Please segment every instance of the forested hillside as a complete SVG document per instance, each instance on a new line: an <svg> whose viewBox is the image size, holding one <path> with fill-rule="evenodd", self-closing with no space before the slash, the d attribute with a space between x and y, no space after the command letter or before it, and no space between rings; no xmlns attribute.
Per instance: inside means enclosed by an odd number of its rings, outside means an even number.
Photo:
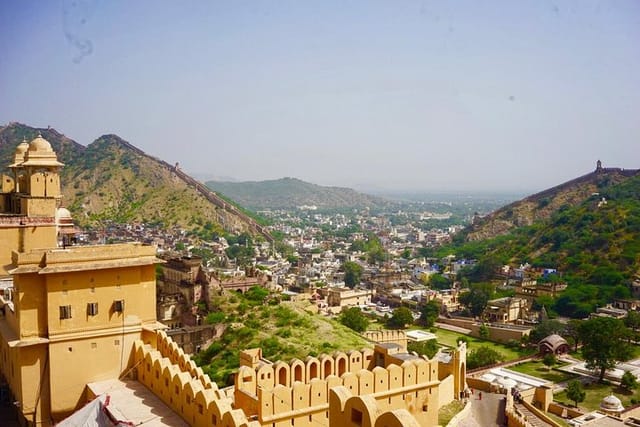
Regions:
<svg viewBox="0 0 640 427"><path fill-rule="evenodd" d="M501 237L465 243L461 237L455 244L439 250L440 256L453 252L460 257L473 258L479 261L475 267L464 274L470 281L485 281L490 279L501 265L508 264L515 266L529 262L535 267L557 268L562 276L555 280L565 280L570 286L557 301L540 301L548 307L562 314L578 317L586 316L598 305L602 306L614 298L626 298L631 296L631 283L640 276L640 176L636 175L619 183L600 187L598 192L576 206L563 206L548 218L527 226L519 227Z"/></svg>

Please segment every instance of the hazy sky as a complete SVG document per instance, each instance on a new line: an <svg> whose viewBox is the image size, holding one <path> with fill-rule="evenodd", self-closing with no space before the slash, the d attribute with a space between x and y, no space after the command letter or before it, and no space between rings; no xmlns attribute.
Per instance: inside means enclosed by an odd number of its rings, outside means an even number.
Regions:
<svg viewBox="0 0 640 427"><path fill-rule="evenodd" d="M538 191L593 170L598 158L607 166L640 169L640 1L625 1L327 1L85 1L5 1L0 2L0 125L16 121L39 127L51 126L85 146L104 133L115 133L149 153L171 163L179 162L185 171L252 180L295 177L318 184L347 186L359 189Z"/></svg>

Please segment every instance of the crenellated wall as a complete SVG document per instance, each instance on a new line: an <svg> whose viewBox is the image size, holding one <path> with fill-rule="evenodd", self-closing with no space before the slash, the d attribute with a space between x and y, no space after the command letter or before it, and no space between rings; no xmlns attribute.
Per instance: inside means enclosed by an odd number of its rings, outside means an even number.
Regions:
<svg viewBox="0 0 640 427"><path fill-rule="evenodd" d="M372 361L373 352L368 349L361 352L337 353L333 356L323 355L318 358L309 358L304 362L295 360L290 364L280 362L272 365L265 363L255 367L241 366L236 376L235 399L236 405L245 409L248 416L256 416L262 425L290 425L293 419L296 426L308 426L320 424L328 425L329 417L329 407L328 396L334 387L343 387L352 394L358 396L368 395L376 403L378 410L383 412L399 409L407 409L416 419L428 420L437 419L437 412L440 405L438 395L440 382L437 377L437 360L416 359L405 361L402 365L390 364L385 368L378 366L368 370L364 361ZM302 380L291 382L291 370L308 373ZM345 361L345 370L339 377L334 367L342 363L341 359Z"/></svg>
<svg viewBox="0 0 640 427"><path fill-rule="evenodd" d="M450 358L451 373L439 378L438 366L444 365L435 359L420 358L405 353L407 360L394 353L398 361L382 366L375 366L381 359L379 354L370 349L309 357L304 360L295 359L289 363L281 362L271 363L263 359L260 349L252 349L240 353L241 365L236 375L234 395L219 389L165 333L159 331L154 342L136 341L134 345L134 365L137 379L192 426L257 427L356 425L363 427L392 427L422 425L436 425L438 410L442 404L450 402L455 389L460 382L456 375L464 372L465 348L460 349Z"/></svg>
<svg viewBox="0 0 640 427"><path fill-rule="evenodd" d="M168 406L192 426L239 427L260 427L259 423L247 419L243 411L232 407L232 399L217 387L182 351L164 332L158 332L157 337L157 350L142 341L135 341L134 346L134 353L137 379L148 388Z"/></svg>
<svg viewBox="0 0 640 427"><path fill-rule="evenodd" d="M383 343L395 343L401 346L406 349L408 342L405 331L399 330L372 330L361 333L366 339L380 344Z"/></svg>

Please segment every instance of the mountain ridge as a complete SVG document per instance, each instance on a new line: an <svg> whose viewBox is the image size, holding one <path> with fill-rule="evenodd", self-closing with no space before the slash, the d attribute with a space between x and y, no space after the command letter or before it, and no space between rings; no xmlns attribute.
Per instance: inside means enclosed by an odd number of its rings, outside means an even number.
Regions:
<svg viewBox="0 0 640 427"><path fill-rule="evenodd" d="M323 186L311 183L292 177L285 177L277 179L258 181L228 182L220 181L209 181L205 183L208 187L220 192L245 206L255 209L291 209L303 206L315 206L320 209L333 209L379 207L393 203L380 197L369 195L346 187L332 186Z"/></svg>
<svg viewBox="0 0 640 427"><path fill-rule="evenodd" d="M0 127L0 160L5 166L9 164L17 145L24 140L29 141L39 134L49 141L65 166L61 170L61 175L64 205L69 208L77 222L83 225L111 220L118 222L141 221L162 223L167 227L177 225L190 230L207 229L222 232L223 230L236 232L249 231L260 234L269 239L270 235L251 218L212 192L205 186L187 175L176 166L148 154L115 134L104 134L85 147L52 128L33 128L16 122Z"/></svg>
<svg viewBox="0 0 640 427"><path fill-rule="evenodd" d="M504 235L517 227L533 225L538 220L547 219L564 206L574 206L584 201L608 187L625 181L630 178L640 174L640 169L603 168L598 160L595 170L570 180L533 194L511 203L482 218L477 218L462 232L466 240L475 241Z"/></svg>

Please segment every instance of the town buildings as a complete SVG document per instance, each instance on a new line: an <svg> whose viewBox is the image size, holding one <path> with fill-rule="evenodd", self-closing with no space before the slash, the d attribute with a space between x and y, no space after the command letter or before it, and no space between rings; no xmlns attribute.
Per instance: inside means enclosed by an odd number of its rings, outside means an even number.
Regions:
<svg viewBox="0 0 640 427"><path fill-rule="evenodd" d="M359 351L342 352L286 362L263 360L259 348L241 353L241 366L232 389L219 389L164 330L165 326L156 321L156 264L164 262L156 257L156 247L138 243L86 246L68 246L69 216L61 207L59 170L62 165L48 142L41 137L17 147L11 168L13 176L3 176L0 198L0 224L2 292L0 296L0 380L19 412L22 425L49 426L61 421L102 392L142 384L189 425L239 427L307 425L411 426L436 424L438 408L461 396L466 388L466 347L464 343L455 349L432 360L409 353L398 344L388 343ZM166 269L164 288L190 305L202 300L200 268L195 261L185 260ZM174 318L170 308L162 314L170 320ZM112 419L118 415L106 409Z"/></svg>

